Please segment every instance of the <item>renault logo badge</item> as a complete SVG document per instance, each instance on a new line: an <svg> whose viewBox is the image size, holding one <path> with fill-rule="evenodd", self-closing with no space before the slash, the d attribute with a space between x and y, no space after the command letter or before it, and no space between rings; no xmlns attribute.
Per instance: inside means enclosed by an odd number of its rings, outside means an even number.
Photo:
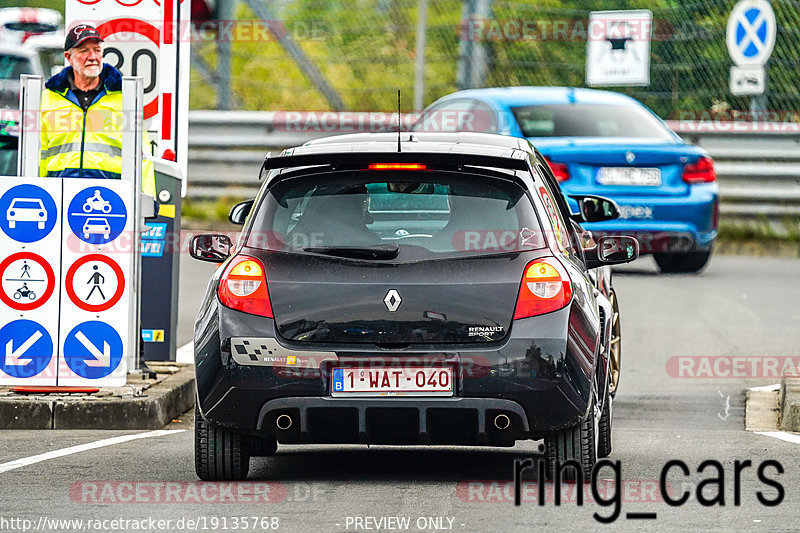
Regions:
<svg viewBox="0 0 800 533"><path fill-rule="evenodd" d="M634 153L630 151L628 151L625 156L626 160L629 164L634 162L634 161L636 157Z"/></svg>
<svg viewBox="0 0 800 533"><path fill-rule="evenodd" d="M402 302L402 300L397 290L391 288L387 293L384 299L384 302L387 308L390 312L394 312L398 309Z"/></svg>

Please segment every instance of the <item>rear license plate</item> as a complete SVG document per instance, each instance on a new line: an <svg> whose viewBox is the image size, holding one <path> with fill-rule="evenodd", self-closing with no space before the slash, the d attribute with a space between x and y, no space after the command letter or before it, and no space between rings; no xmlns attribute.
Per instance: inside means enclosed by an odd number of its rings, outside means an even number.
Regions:
<svg viewBox="0 0 800 533"><path fill-rule="evenodd" d="M331 390L332 396L453 396L453 372L452 367L414 367L392 368L345 368L333 368Z"/></svg>
<svg viewBox="0 0 800 533"><path fill-rule="evenodd" d="M661 185L661 173L659 168L614 167L601 167L596 180L602 185L644 186L657 186Z"/></svg>

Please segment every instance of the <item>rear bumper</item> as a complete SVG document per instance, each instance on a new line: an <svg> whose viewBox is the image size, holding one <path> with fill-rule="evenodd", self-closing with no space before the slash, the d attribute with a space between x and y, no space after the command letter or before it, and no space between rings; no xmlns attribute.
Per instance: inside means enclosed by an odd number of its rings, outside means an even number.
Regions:
<svg viewBox="0 0 800 533"><path fill-rule="evenodd" d="M197 400L202 416L211 424L240 433L276 437L280 443L460 444L460 445L512 445L515 439L535 438L576 424L586 416L595 362L596 345L581 339L574 329L568 336L570 321L577 321L570 306L560 311L529 319L516 321L501 347L494 342L491 350L474 348L446 353L433 347L429 351L388 352L362 347L360 351L342 351L317 345L311 351L276 338L273 321L211 305L219 319L198 317L199 322L220 328L195 332ZM369 367L413 361L414 365L450 365L454 370L454 397L331 397L331 370L340 363ZM271 354L266 361L251 363L240 355L231 355L232 338L235 346L240 338L263 339ZM494 418L501 413L509 417L510 427L502 432L493 427ZM280 429L275 422L284 413L292 419L292 428ZM292 367L285 362L292 355ZM593 338L583 331L583 339Z"/></svg>
<svg viewBox="0 0 800 533"><path fill-rule="evenodd" d="M293 397L270 400L261 409L258 419L258 433L273 434L281 444L323 443L330 444L338 443L432 445L476 445L511 446L516 439L526 438L530 433L526 412L520 404L510 400L489 398L434 398L418 399L402 398L373 400L323 397ZM282 416L289 417L282 419L279 428L278 419Z"/></svg>
<svg viewBox="0 0 800 533"><path fill-rule="evenodd" d="M640 253L644 254L658 252L685 252L707 250L711 249L717 233L714 213L718 202L718 189L716 183L692 185L690 195L677 197L635 196L611 196L620 206L622 217L608 222L583 224L585 228L597 235L634 235L640 242ZM602 195L602 190L594 193Z"/></svg>

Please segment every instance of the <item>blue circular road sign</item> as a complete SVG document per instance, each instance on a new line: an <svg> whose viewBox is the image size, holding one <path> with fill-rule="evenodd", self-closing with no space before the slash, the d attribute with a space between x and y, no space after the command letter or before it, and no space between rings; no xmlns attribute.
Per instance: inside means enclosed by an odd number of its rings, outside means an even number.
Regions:
<svg viewBox="0 0 800 533"><path fill-rule="evenodd" d="M112 241L118 237L124 230L127 218L127 210L121 197L111 190L100 186L94 186L84 189L74 196L69 205L66 215L71 230L82 240L91 244L104 244Z"/></svg>
<svg viewBox="0 0 800 533"><path fill-rule="evenodd" d="M69 368L78 376L89 379L98 379L109 375L119 366L123 355L123 344L120 336L114 328L108 324L100 321L88 321L75 326L66 337L63 348L63 356Z"/></svg>
<svg viewBox="0 0 800 533"><path fill-rule="evenodd" d="M776 21L774 13L768 1L764 0L740 0L734 7L729 17L727 26L726 43L730 56L737 65L763 65L769 58L774 47L776 36Z"/></svg>
<svg viewBox="0 0 800 533"><path fill-rule="evenodd" d="M54 201L48 192L38 186L27 184L23 184L11 188L0 197L0 229L13 240L25 243L35 242L47 236L53 229L56 223L57 215L57 209Z"/></svg>
<svg viewBox="0 0 800 533"><path fill-rule="evenodd" d="M42 372L49 364L54 353L53 342L48 332L42 325L30 320L16 320L0 328L0 369L8 375L17 378L31 378Z"/></svg>

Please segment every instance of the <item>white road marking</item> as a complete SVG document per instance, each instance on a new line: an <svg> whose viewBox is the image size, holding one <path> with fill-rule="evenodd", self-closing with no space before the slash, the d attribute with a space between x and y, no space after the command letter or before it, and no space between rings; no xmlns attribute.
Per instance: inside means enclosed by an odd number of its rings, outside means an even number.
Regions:
<svg viewBox="0 0 800 533"><path fill-rule="evenodd" d="M789 433L789 432L776 431L774 432L753 432L757 434L779 439L788 442L796 444L800 444L800 434Z"/></svg>
<svg viewBox="0 0 800 533"><path fill-rule="evenodd" d="M194 364L194 345L192 341L177 349L176 354L176 362Z"/></svg>
<svg viewBox="0 0 800 533"><path fill-rule="evenodd" d="M145 438L155 437L173 434L186 431L182 429L176 430L158 430L142 433L120 436L101 440L52 451L29 457L19 459L9 462L0 464L0 473L48 460L65 456L81 452Z"/></svg>

